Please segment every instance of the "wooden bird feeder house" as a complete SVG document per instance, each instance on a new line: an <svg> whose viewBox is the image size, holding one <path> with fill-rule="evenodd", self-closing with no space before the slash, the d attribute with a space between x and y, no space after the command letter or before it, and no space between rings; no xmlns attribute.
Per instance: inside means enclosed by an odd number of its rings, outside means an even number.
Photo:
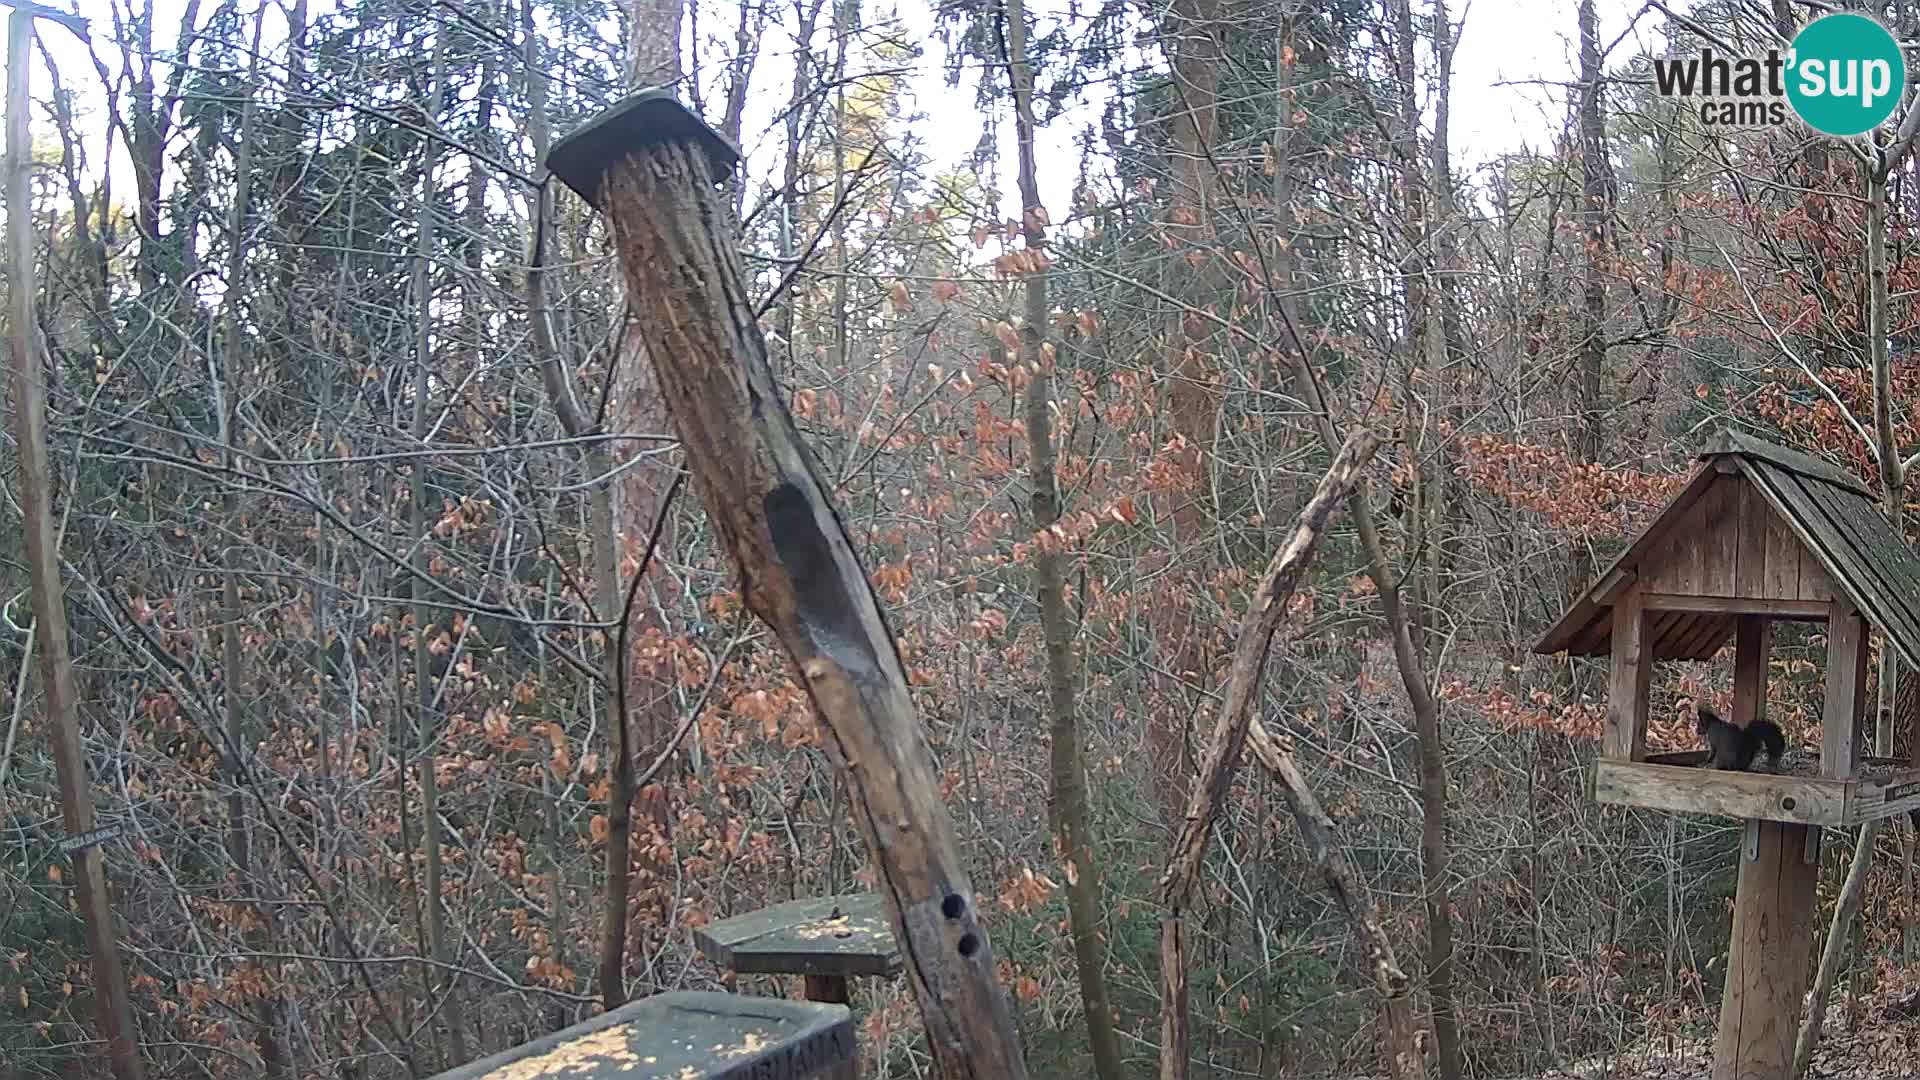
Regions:
<svg viewBox="0 0 1920 1080"><path fill-rule="evenodd" d="M1533 648L1538 653L1612 657L1607 722L1595 775L1595 797L1602 803L1743 819L1746 829L1713 1075L1716 1080L1788 1080L1808 968L1821 826L1855 826L1920 807L1920 769L1855 754L1864 707L1869 624L1878 626L1905 664L1920 667L1920 560L1894 532L1865 483L1831 463L1729 430L1711 439L1682 490ZM1770 626L1775 619L1826 624L1828 648L1816 776L1708 769L1706 750L1647 754L1649 678L1654 662L1709 659L1734 641L1734 723L1745 726L1764 713Z"/></svg>

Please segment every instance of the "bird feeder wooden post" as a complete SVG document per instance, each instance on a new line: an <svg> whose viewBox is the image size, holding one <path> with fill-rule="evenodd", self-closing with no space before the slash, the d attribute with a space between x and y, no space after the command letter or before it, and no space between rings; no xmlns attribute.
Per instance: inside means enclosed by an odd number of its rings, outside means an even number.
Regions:
<svg viewBox="0 0 1920 1080"><path fill-rule="evenodd" d="M719 541L736 567L743 603L768 625L792 659L829 734L826 750L851 783L853 810L868 846L940 1076L1025 1080L1024 1057L954 831L909 695L905 668L870 583L828 497L828 488L775 383L736 248L729 204L717 185L732 173L739 151L664 91L647 91L629 97L553 145L547 168L607 216L640 333Z"/></svg>
<svg viewBox="0 0 1920 1080"><path fill-rule="evenodd" d="M1727 430L1711 440L1685 487L1534 647L1539 653L1612 657L1607 722L1594 777L1600 803L1739 818L1745 825L1713 1080L1789 1080L1803 995L1808 985L1821 828L1853 827L1920 807L1920 767L1856 754L1863 707L1869 622L1910 666L1920 660L1920 560L1893 532L1865 484L1842 469L1798 452ZM1793 752L1781 775L1709 769L1706 750L1647 754L1648 693L1652 664L1664 659L1709 659L1734 639L1734 723L1743 726L1763 717L1772 621L1824 622L1827 632L1826 682L1816 769L1795 768Z"/></svg>

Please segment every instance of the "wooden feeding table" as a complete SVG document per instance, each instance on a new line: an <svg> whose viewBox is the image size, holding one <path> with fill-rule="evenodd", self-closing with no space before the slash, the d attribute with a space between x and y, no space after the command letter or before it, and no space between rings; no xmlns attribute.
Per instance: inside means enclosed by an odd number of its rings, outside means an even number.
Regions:
<svg viewBox="0 0 1920 1080"><path fill-rule="evenodd" d="M1804 454L1728 430L1711 439L1684 488L1534 647L1538 653L1612 657L1608 717L1595 776L1595 798L1602 803L1740 818L1747 822L1713 1075L1716 1080L1788 1080L1807 969L1820 827L1856 825L1920 808L1920 770L1907 763L1855 757L1864 701L1869 622L1906 664L1920 666L1920 561L1881 515L1866 484L1842 469ZM1745 726L1764 712L1771 622L1783 620L1826 623L1828 642L1825 695L1817 755L1790 751L1777 774L1707 769L1704 750L1649 756L1646 750L1651 665L1662 660L1712 658L1732 638L1735 648L1733 723Z"/></svg>
<svg viewBox="0 0 1920 1080"><path fill-rule="evenodd" d="M792 1080L828 1076L855 1056L852 1018L845 1006L711 992L685 991L644 998L527 1044L439 1075L433 1080L613 1080Z"/></svg>
<svg viewBox="0 0 1920 1080"><path fill-rule="evenodd" d="M1780 773L1735 772L1706 769L1708 752L1701 750L1649 755L1642 763L1600 759L1596 769L1596 797L1603 803L1691 813L1706 813L1749 820L1769 820L1815 826L1855 826L1920 807L1920 771L1894 759L1866 757L1855 762L1855 776L1839 779L1818 775L1817 755L1805 759L1815 775L1797 775L1785 765Z"/></svg>
<svg viewBox="0 0 1920 1080"><path fill-rule="evenodd" d="M877 893L865 893L823 898L795 900L712 923L694 931L694 940L700 951L718 966L737 974L802 974L807 1000L845 1004L849 999L849 978L870 976L891 977L901 972L902 960L885 906Z"/></svg>

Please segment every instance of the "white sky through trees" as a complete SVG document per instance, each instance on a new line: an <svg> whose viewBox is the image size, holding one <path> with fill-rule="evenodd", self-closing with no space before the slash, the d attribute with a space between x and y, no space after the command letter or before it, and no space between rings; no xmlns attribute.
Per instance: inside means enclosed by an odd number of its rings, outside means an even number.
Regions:
<svg viewBox="0 0 1920 1080"><path fill-rule="evenodd" d="M1452 5L1452 17L1464 22L1454 67L1450 140L1456 173L1463 177L1480 164L1520 149L1548 150L1565 127L1567 85L1576 69L1575 0L1473 0ZM929 0L870 1L866 6L874 37L885 35L923 47L901 99L901 113L912 120L896 125L891 134L913 140L940 171L965 160L982 138L984 120L975 98L980 69L974 66L959 86L946 85L945 50L936 34ZM777 119L789 93L794 47L790 11L782 24L770 25L762 38L743 135L750 175L757 184L778 173L784 132ZM1103 87L1055 117L1042 133L1042 193L1055 220L1065 219L1079 163L1074 140L1099 118L1105 92ZM62 28L46 25L41 36L60 67L64 86L76 92L89 161L98 169L105 140L104 103L93 63L77 40ZM1655 16L1629 0L1599 0L1599 18L1610 65L1660 45ZM701 70L709 104L718 100L724 47L730 47L736 8L727 0L702 0L700 30L708 47ZM1011 171L1014 157L1011 103L1001 91L999 176L992 178L1008 216L1018 216ZM110 73L123 68L104 0L79 0L78 11L93 20L93 46ZM183 0L157 0L155 48L170 51ZM114 146L115 198L131 193L125 148ZM1063 0L1029 5L1043 32L1067 8ZM265 32L270 57L276 55L286 26L276 7ZM1431 118L1430 53L1422 39L1422 92ZM44 100L52 84L36 56L35 94ZM832 24L825 12L815 39L816 50L826 47ZM50 136L45 109L35 110L35 137ZM333 9L340 0L311 0L310 18ZM610 8L605 30L609 41L619 32ZM353 87L334 87L330 92L351 99ZM270 63L269 78L282 72Z"/></svg>

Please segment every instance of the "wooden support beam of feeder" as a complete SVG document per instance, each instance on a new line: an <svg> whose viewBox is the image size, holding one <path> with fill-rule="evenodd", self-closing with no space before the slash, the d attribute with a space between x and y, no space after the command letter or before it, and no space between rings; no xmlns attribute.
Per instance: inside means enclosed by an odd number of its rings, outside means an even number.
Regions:
<svg viewBox="0 0 1920 1080"><path fill-rule="evenodd" d="M854 1059L855 1041L851 1014L844 1006L712 992L682 991L644 998L521 1046L441 1074L432 1080L780 1080L806 1080L831 1076Z"/></svg>
<svg viewBox="0 0 1920 1080"><path fill-rule="evenodd" d="M1790 1080L1802 998L1808 986L1810 945L1818 864L1805 858L1810 826L1753 820L1747 824L1749 838L1757 839L1757 854L1742 844L1735 907L1712 1076L1714 1080Z"/></svg>
<svg viewBox="0 0 1920 1080"><path fill-rule="evenodd" d="M830 734L826 750L850 781L854 812L873 859L939 1076L1020 1079L1027 1075L1020 1043L932 761L912 706L903 663L872 587L829 498L829 483L815 464L774 380L732 233L729 204L715 184L732 173L739 152L665 92L650 91L631 96L554 145L547 162L551 172L601 211L609 221L642 338L719 541L736 568L744 605L767 624L789 654Z"/></svg>
<svg viewBox="0 0 1920 1080"><path fill-rule="evenodd" d="M1817 827L1771 820L1746 821L1713 1071L1714 1080L1790 1080L1802 996L1808 982L1808 939L1813 914L1818 863L1805 857ZM1764 718L1770 636L1767 618L1744 614L1737 623L1732 719L1743 726Z"/></svg>
<svg viewBox="0 0 1920 1080"><path fill-rule="evenodd" d="M1837 603L1827 626L1828 648L1825 672L1825 693L1820 760L1822 776L1848 779L1855 773L1857 744L1856 737L1865 697L1867 650L1867 626L1861 615L1843 603Z"/></svg>
<svg viewBox="0 0 1920 1080"><path fill-rule="evenodd" d="M1622 760L1638 761L1645 758L1649 687L1653 660L1648 617L1639 588L1635 586L1627 589L1616 601L1612 624L1614 662L1611 673L1608 714L1602 750L1605 757Z"/></svg>

